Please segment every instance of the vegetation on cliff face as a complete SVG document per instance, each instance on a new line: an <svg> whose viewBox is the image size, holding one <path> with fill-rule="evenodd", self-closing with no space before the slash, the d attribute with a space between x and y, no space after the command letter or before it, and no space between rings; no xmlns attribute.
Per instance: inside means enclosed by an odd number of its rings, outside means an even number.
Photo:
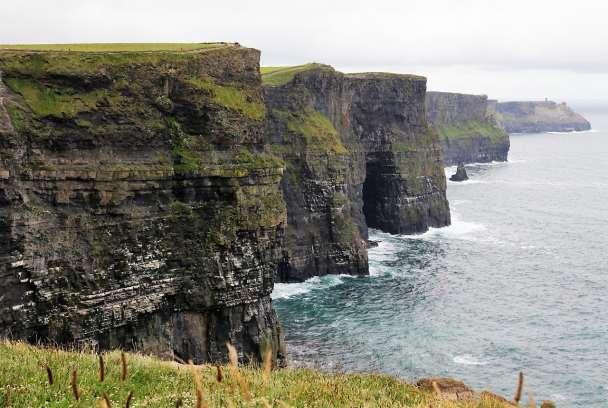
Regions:
<svg viewBox="0 0 608 408"><path fill-rule="evenodd" d="M220 105L240 112L252 119L257 120L261 120L265 118L266 112L265 105L260 101L255 99L255 95L252 95L245 90L233 86L216 84L211 78L202 78L191 78L186 81L197 88L211 93L214 102Z"/></svg>
<svg viewBox="0 0 608 408"><path fill-rule="evenodd" d="M68 352L52 349L38 348L20 343L0 343L0 407L95 407L105 396L112 406L123 406L131 392L131 407L226 407L353 407L480 408L502 408L510 406L496 399L484 398L468 402L450 400L388 376L376 374L328 374L306 369L282 369L271 371L267 368L220 366L221 382L217 367L209 365L197 366L181 365L135 354L125 354L124 372L121 352L111 352L103 355L104 365L104 380L100 381L99 356L91 352ZM52 380L50 385L46 367L51 372ZM78 403L74 399L75 389L79 397Z"/></svg>
<svg viewBox="0 0 608 408"><path fill-rule="evenodd" d="M307 108L305 111L294 114L284 113L287 117L287 129L292 132L301 136L307 149L310 151L334 154L346 154L347 150L343 144L337 131L332 123L326 116L312 108Z"/></svg>
<svg viewBox="0 0 608 408"><path fill-rule="evenodd" d="M442 138L453 139L457 139L477 137L485 137L494 142L499 142L507 137L506 132L495 125L490 123L473 120L461 123L457 123L451 126L438 127L437 130Z"/></svg>

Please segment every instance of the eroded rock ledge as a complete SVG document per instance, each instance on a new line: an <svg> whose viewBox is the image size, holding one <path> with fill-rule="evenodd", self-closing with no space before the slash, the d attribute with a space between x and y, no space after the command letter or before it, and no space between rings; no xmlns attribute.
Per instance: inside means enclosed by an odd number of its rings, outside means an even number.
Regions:
<svg viewBox="0 0 608 408"><path fill-rule="evenodd" d="M424 101L426 90L426 79L414 76L376 73L344 75L325 65L311 64L305 66L267 70L263 76L268 115L267 132L274 152L286 162L286 172L281 184L288 211L288 218L283 259L277 277L283 281L299 281L310 277L334 273L368 274L367 249L368 227L396 234L425 232L428 228L448 225L450 221L449 209L445 194L445 179L437 135L429 128L425 115Z"/></svg>
<svg viewBox="0 0 608 408"><path fill-rule="evenodd" d="M445 165L456 165L460 163L469 163L499 161L506 161L510 145L508 134L503 130L497 120L496 109L496 101L490 100L484 95L475 95L441 92L428 92L426 98L426 105L428 120L439 133Z"/></svg>

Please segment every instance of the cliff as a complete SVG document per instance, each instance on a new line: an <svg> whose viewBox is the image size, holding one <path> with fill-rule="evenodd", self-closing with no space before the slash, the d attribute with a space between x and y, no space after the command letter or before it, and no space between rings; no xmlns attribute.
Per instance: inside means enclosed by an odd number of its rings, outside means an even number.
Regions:
<svg viewBox="0 0 608 408"><path fill-rule="evenodd" d="M83 46L54 51L0 51L0 243L0 336L63 344L93 343L103 349L118 347L200 362L226 360L226 341L237 345L242 359L259 359L263 349L270 348L280 364L284 357L280 328L270 299L275 271L280 258L286 210L279 188L283 162L265 150L265 109L259 72L259 51L228 44L201 44L183 50L183 46L154 49L122 46L114 50Z"/></svg>
<svg viewBox="0 0 608 408"><path fill-rule="evenodd" d="M500 161L506 161L510 145L508 134L499 125L496 118L496 102L490 100L484 95L474 95L439 92L428 92L426 98L426 107L428 120L439 133L445 165L455 165L461 163L466 163Z"/></svg>
<svg viewBox="0 0 608 408"><path fill-rule="evenodd" d="M575 112L563 102L559 104L551 101L543 101L539 102L502 102L497 104L498 119L507 132L512 133L566 132L575 131L582 131L591 129L590 123L581 115Z"/></svg>
<svg viewBox="0 0 608 408"><path fill-rule="evenodd" d="M298 67L265 69L263 77L265 96L268 112L267 133L274 152L286 162L286 172L281 184L288 211L284 253L277 277L283 281L303 280L310 277L332 273L368 274L367 249L368 227L398 234L423 232L432 226L445 226L451 222L445 192L445 180L437 136L428 126L425 115L424 102L427 81L421 77L391 74L361 74L345 75L327 66L310 64Z"/></svg>

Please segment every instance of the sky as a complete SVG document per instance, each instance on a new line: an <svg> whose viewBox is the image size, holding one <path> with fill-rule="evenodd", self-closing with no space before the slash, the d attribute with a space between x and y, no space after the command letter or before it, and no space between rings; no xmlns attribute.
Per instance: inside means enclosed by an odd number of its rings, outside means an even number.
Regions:
<svg viewBox="0 0 608 408"><path fill-rule="evenodd" d="M500 100L549 98L561 101L584 100L608 100L608 1L604 0L347 0L264 1L226 0L52 0L4 1L0 8L0 43L145 42L186 42L233 41L262 50L262 65L295 65L308 62L320 62L329 64L344 72L381 71L419 74L427 77L429 90L485 94Z"/></svg>

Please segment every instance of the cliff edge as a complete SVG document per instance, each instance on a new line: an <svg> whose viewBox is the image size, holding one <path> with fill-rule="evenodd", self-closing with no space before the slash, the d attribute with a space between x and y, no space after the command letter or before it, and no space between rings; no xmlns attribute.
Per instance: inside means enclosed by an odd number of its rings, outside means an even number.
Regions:
<svg viewBox="0 0 608 408"><path fill-rule="evenodd" d="M538 102L501 102L497 104L498 120L507 132L514 133L566 132L590 130L592 125L581 115L572 110L566 103L558 103L551 101L542 101Z"/></svg>
<svg viewBox="0 0 608 408"><path fill-rule="evenodd" d="M445 165L456 165L460 163L469 163L499 161L506 161L510 145L509 136L498 123L495 109L496 101L488 100L486 95L475 95L441 92L428 92L426 98L426 107L428 120L439 134Z"/></svg>

